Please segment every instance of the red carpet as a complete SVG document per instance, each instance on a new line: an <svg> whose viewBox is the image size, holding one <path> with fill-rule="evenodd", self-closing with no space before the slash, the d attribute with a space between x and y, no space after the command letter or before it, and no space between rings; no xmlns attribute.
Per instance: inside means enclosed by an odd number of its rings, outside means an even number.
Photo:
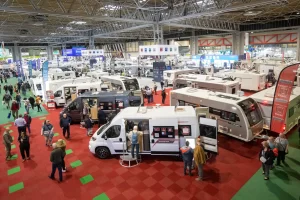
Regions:
<svg viewBox="0 0 300 200"><path fill-rule="evenodd" d="M157 94L152 97L154 98L152 103L149 104L147 101L147 98L144 99L145 103L145 106L155 106L157 104L161 104L161 106L169 106L170 104L170 92L172 89L170 88L168 88L165 90L167 95L166 94L165 104L162 104L162 100L161 91L157 91Z"/></svg>
<svg viewBox="0 0 300 200"><path fill-rule="evenodd" d="M51 168L51 164L49 160L50 148L45 146L44 138L40 134L41 127L43 120L37 119L33 119L32 125L31 146L31 156L32 160L22 163L17 142L13 142L17 147L11 151L14 154L19 154L16 160L5 162L4 149L0 156L1 163L0 168L0 199L5 200L9 199L14 200L33 200L37 199L50 200L78 200L82 199L87 200L104 193L112 200L124 200L128 199L147 200L188 200L215 200L220 199L225 200L229 200L256 171L260 166L257 154L259 150L257 142L245 143L225 136L219 135L219 154L208 161L204 168L205 181L201 182L195 182L196 176L191 177L187 176L183 176L183 163L176 158L165 156L143 156L143 161L139 166L127 169L121 166L117 157L105 160L101 160L92 155L88 149L88 142L90 138L86 136L84 129L80 129L78 125L72 125L71 130L71 139L67 143L67 150L72 149L73 153L66 156L66 163L69 171L63 174L64 178L64 182L60 184L48 178ZM60 128L58 126L58 120L59 110L51 111L48 117L60 136L54 137L54 141L62 137ZM24 188L9 195L9 187L23 181ZM84 185L80 182L80 178L90 174L94 180ZM7 175L7 170L20 166L20 172L11 175ZM69 164L78 160L82 161L82 165L72 169ZM15 127L12 127L14 139L17 139L17 132ZM154 102L159 101L158 96L155 96ZM3 127L1 127L1 133L3 133ZM56 171L56 179L59 175Z"/></svg>

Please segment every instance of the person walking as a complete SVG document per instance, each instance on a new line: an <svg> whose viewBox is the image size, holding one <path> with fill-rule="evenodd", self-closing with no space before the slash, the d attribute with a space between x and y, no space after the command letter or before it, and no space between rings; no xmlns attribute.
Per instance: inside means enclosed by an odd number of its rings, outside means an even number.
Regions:
<svg viewBox="0 0 300 200"><path fill-rule="evenodd" d="M17 104L18 102L20 109L21 107L21 97L20 93L17 93L15 99L16 97Z"/></svg>
<svg viewBox="0 0 300 200"><path fill-rule="evenodd" d="M84 120L85 127L87 130L87 136L92 136L93 120L92 122L91 116L86 116L85 121Z"/></svg>
<svg viewBox="0 0 300 200"><path fill-rule="evenodd" d="M71 119L66 115L68 114L64 113L62 118L60 120L60 126L63 130L63 136L68 139L70 138L70 129ZM66 131L67 133L67 138L66 135Z"/></svg>
<svg viewBox="0 0 300 200"><path fill-rule="evenodd" d="M41 98L38 96L37 95L35 101L38 111L36 112L40 112L41 111L42 113L41 105L40 107L41 102Z"/></svg>
<svg viewBox="0 0 300 200"><path fill-rule="evenodd" d="M14 118L14 121L18 116L18 112L20 107L18 103L16 103L18 102L14 100L12 101L11 110L12 114Z"/></svg>
<svg viewBox="0 0 300 200"><path fill-rule="evenodd" d="M8 86L8 90L11 96L13 95L13 87L14 86L10 85Z"/></svg>
<svg viewBox="0 0 300 200"><path fill-rule="evenodd" d="M203 166L206 162L206 157L203 147L201 145L201 139L199 138L197 138L196 146L194 150L194 162L198 169L198 178L196 178L196 181L200 181L203 180Z"/></svg>
<svg viewBox="0 0 300 200"><path fill-rule="evenodd" d="M33 111L34 109L35 99L31 96L28 98L30 105L31 103L31 107Z"/></svg>
<svg viewBox="0 0 300 200"><path fill-rule="evenodd" d="M30 115L26 112L24 114L24 119L26 122L25 129L26 127L30 135L31 131L30 125L32 120L32 119Z"/></svg>
<svg viewBox="0 0 300 200"><path fill-rule="evenodd" d="M3 88L6 94L7 92L8 94L8 86L6 85L4 85Z"/></svg>
<svg viewBox="0 0 300 200"><path fill-rule="evenodd" d="M149 87L146 91L147 99L148 100L148 104L153 102L150 101L152 100L151 99L152 92L150 88Z"/></svg>
<svg viewBox="0 0 300 200"><path fill-rule="evenodd" d="M59 183L63 181L62 171L62 167L63 157L65 156L65 152L60 148L57 148L56 142L52 144L53 149L50 155L50 160L52 164L52 171L50 175L48 177L53 180L55 180L55 175L56 169L58 170L59 174Z"/></svg>
<svg viewBox="0 0 300 200"><path fill-rule="evenodd" d="M30 160L30 145L29 138L26 134L25 132L21 132L21 134L19 138L18 139L18 140L20 144L19 146L21 155L23 160L21 161L24 162L27 160ZM26 157L25 155L26 153Z"/></svg>
<svg viewBox="0 0 300 200"><path fill-rule="evenodd" d="M165 104L166 94L165 89L163 89L161 93L162 99L162 104Z"/></svg>
<svg viewBox="0 0 300 200"><path fill-rule="evenodd" d="M161 87L161 90L165 89L164 88L164 81L162 79L160 83Z"/></svg>
<svg viewBox="0 0 300 200"><path fill-rule="evenodd" d="M3 143L5 147L6 153L6 161L9 161L11 158L12 157L11 152L11 147L13 140L11 134L10 136L10 132L9 128L6 128L3 134Z"/></svg>
<svg viewBox="0 0 300 200"><path fill-rule="evenodd" d="M64 140L60 139L56 142L56 147L59 148L61 148L64 153L62 159L62 172L66 173L64 172L66 172L65 160L64 160L66 153L65 154L66 148L66 142Z"/></svg>
<svg viewBox="0 0 300 200"><path fill-rule="evenodd" d="M156 96L157 94L157 86L155 82L154 84L154 92Z"/></svg>
<svg viewBox="0 0 300 200"><path fill-rule="evenodd" d="M0 79L2 85L3 82L3 76L4 75L0 74Z"/></svg>
<svg viewBox="0 0 300 200"><path fill-rule="evenodd" d="M26 134L26 122L24 118L23 119L22 114L20 114L17 119L16 119L14 123L18 130L19 136L20 138L21 132L25 132Z"/></svg>
<svg viewBox="0 0 300 200"><path fill-rule="evenodd" d="M25 109L28 114L29 114L31 105L29 101L30 100L25 100L24 103Z"/></svg>
<svg viewBox="0 0 300 200"><path fill-rule="evenodd" d="M26 96L26 89L27 91L25 84L23 82L21 86L22 95L25 96Z"/></svg>
<svg viewBox="0 0 300 200"><path fill-rule="evenodd" d="M7 77L4 73L3 77L4 75L4 82L7 83Z"/></svg>
<svg viewBox="0 0 300 200"><path fill-rule="evenodd" d="M264 180L269 180L269 174L270 170L273 165L273 162L275 157L273 151L271 150L267 141L263 141L265 142L262 142L262 149L259 154L259 158L262 163L262 167L263 173L265 176Z"/></svg>
<svg viewBox="0 0 300 200"><path fill-rule="evenodd" d="M192 170L193 153L193 149L190 147L189 146L189 141L186 141L186 146L185 146L181 148L180 149L182 157L184 164L184 175L186 175L186 172L188 166L188 168L190 177L191 176L192 176L191 170Z"/></svg>
<svg viewBox="0 0 300 200"><path fill-rule="evenodd" d="M54 135L53 130L54 128L52 124L51 125L49 120L45 120L41 130L41 135L43 135L45 139L45 143L46 141L45 145L47 146L51 146L52 142L52 139Z"/></svg>
<svg viewBox="0 0 300 200"><path fill-rule="evenodd" d="M2 91L2 89L1 84L0 86L0 95Z"/></svg>
<svg viewBox="0 0 300 200"><path fill-rule="evenodd" d="M97 115L98 119L98 126L100 129L100 126L107 123L107 116L105 112L104 112L99 106Z"/></svg>
<svg viewBox="0 0 300 200"><path fill-rule="evenodd" d="M88 117L90 112L89 109L88 103L85 103L83 108L82 115L82 120L83 122L86 118L87 117Z"/></svg>
<svg viewBox="0 0 300 200"><path fill-rule="evenodd" d="M17 85L18 91L21 91L21 87L22 83L20 82L18 82Z"/></svg>
<svg viewBox="0 0 300 200"><path fill-rule="evenodd" d="M11 102L12 98L10 94L6 92L4 96L3 97L3 101L6 105L6 106L8 110L10 106L10 100Z"/></svg>
<svg viewBox="0 0 300 200"><path fill-rule="evenodd" d="M280 166L282 161L282 163L285 163L285 156L288 152L288 144L289 144L287 139L286 139L284 134L282 133L280 133L278 137L275 139L275 143L278 150L278 153L276 165Z"/></svg>

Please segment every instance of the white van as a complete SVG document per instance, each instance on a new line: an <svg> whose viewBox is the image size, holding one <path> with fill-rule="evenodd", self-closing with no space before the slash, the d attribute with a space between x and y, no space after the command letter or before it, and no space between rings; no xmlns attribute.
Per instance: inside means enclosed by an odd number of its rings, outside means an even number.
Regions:
<svg viewBox="0 0 300 200"><path fill-rule="evenodd" d="M87 72L86 77L89 77L98 81L100 81L102 76L109 76L109 73L107 72L91 71L93 72Z"/></svg>
<svg viewBox="0 0 300 200"><path fill-rule="evenodd" d="M165 85L168 87L170 85L174 86L173 85L174 80L180 76L178 75L186 74L190 74L195 73L199 71L198 69L180 69L178 70L165 70L163 73L163 78L165 82Z"/></svg>
<svg viewBox="0 0 300 200"><path fill-rule="evenodd" d="M108 157L112 154L128 154L131 148L130 139L128 135L132 129L132 125L138 126L140 132L142 133L140 147L140 154L163 155L171 155L176 156L180 155L180 147L185 145L185 140L190 140L191 147L195 146L195 141L198 136L203 136L202 140L204 143L204 149L214 152L218 152L217 141L217 129L216 120L205 118L208 112L208 108L194 108L190 106L178 107L171 106L167 107L128 107L123 110L108 123L100 127L93 135L89 143L89 148L92 153L103 159Z"/></svg>
<svg viewBox="0 0 300 200"><path fill-rule="evenodd" d="M39 96L43 99L44 96L43 85L42 79L38 78L34 78L36 79L30 79L29 83L31 87L31 90L34 95Z"/></svg>

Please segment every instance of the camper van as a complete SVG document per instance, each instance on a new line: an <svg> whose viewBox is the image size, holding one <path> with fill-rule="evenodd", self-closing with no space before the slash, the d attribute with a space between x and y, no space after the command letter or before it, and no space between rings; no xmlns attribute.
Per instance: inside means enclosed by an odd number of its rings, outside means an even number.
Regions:
<svg viewBox="0 0 300 200"><path fill-rule="evenodd" d="M165 82L165 85L168 87L170 85L174 86L173 85L173 81L174 83L175 79L179 77L179 75L185 74L189 74L196 73L200 70L197 69L184 69L180 70L167 70L163 72L163 78Z"/></svg>
<svg viewBox="0 0 300 200"><path fill-rule="evenodd" d="M98 91L96 92L87 92L79 96L73 100L70 104L66 106L60 114L60 117L62 117L62 114L65 113L72 119L72 123L79 123L82 119L82 112L84 104L87 103L89 107L92 120L97 121L99 116L97 115L99 106L106 114L114 113L127 107L132 106L140 106L141 102L140 97L132 96L130 91L116 91L108 92Z"/></svg>
<svg viewBox="0 0 300 200"><path fill-rule="evenodd" d="M264 120L264 127L266 130L270 130L271 119L273 102L275 90L275 86L269 88L249 96L257 102L262 112L262 113ZM294 87L291 95L290 98L286 116L285 125L282 129L282 133L286 133L290 131L293 127L297 125L300 118L300 87Z"/></svg>
<svg viewBox="0 0 300 200"><path fill-rule="evenodd" d="M263 73L259 73L243 70L228 70L230 71L225 70L221 70L220 72L214 74L214 77L222 77L220 78L230 77L239 81L240 81L242 90L259 91L265 89L266 81L266 75L268 75Z"/></svg>
<svg viewBox="0 0 300 200"><path fill-rule="evenodd" d="M248 97L242 97L235 95L223 93L216 92L188 87L176 90L171 91L170 101L170 105L173 106L177 105L182 106L188 106L186 105L197 107L201 106L205 107L209 107L209 118L217 119L218 123L218 132L228 135L247 142L252 140L263 131L263 119L260 108L256 102L252 98Z"/></svg>
<svg viewBox="0 0 300 200"><path fill-rule="evenodd" d="M114 90L135 91L140 90L140 86L138 81L137 78L133 78L120 76L102 76L101 79L104 82L109 82L111 85L113 87L108 89Z"/></svg>
<svg viewBox="0 0 300 200"><path fill-rule="evenodd" d="M212 77L208 75L179 75L179 78L178 78L174 80L173 89L183 88L187 87L191 87L201 89L209 90L215 92L220 92L232 94L237 94L239 90L240 91L241 87L239 82L237 81L226 80L222 80L222 78L218 78Z"/></svg>
<svg viewBox="0 0 300 200"><path fill-rule="evenodd" d="M163 107L130 107L126 108L115 116L112 121L100 127L92 136L89 143L89 148L92 153L103 159L107 158L111 155L120 154L129 154L131 148L130 137L130 130L136 125L141 133L140 154L179 156L180 154L180 147L185 145L185 141L189 140L191 147L195 147L195 141L197 137L201 136L203 141L205 141L204 148L213 152L218 152L217 141L217 135L216 120L204 118L203 111L208 109L206 108L201 108L195 109L191 106L177 107L173 106Z"/></svg>
<svg viewBox="0 0 300 200"><path fill-rule="evenodd" d="M101 77L104 76L109 76L109 73L107 72L91 71L93 72L87 72L86 77L89 77L94 79L98 81L101 81Z"/></svg>
<svg viewBox="0 0 300 200"><path fill-rule="evenodd" d="M74 100L78 96L84 93L89 91L94 92L101 91L101 82L90 82L88 83L79 83L67 84L60 87L55 91L54 92L54 100L56 104L56 106L64 106L64 105L69 103Z"/></svg>
<svg viewBox="0 0 300 200"><path fill-rule="evenodd" d="M38 78L33 78L35 79L30 79L29 83L31 87L31 90L34 95L39 96L43 99L44 95L43 84L42 79Z"/></svg>

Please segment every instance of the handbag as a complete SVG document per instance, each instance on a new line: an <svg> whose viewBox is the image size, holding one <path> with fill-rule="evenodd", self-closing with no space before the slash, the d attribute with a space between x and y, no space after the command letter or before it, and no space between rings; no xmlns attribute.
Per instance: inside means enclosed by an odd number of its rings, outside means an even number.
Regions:
<svg viewBox="0 0 300 200"><path fill-rule="evenodd" d="M51 131L48 126L46 126L48 130L43 130L43 135L45 136L49 136L51 132Z"/></svg>
<svg viewBox="0 0 300 200"><path fill-rule="evenodd" d="M11 112L9 112L7 118L10 119L11 117Z"/></svg>
<svg viewBox="0 0 300 200"><path fill-rule="evenodd" d="M263 164L264 163L268 160L264 157L262 156L261 155L260 160Z"/></svg>

